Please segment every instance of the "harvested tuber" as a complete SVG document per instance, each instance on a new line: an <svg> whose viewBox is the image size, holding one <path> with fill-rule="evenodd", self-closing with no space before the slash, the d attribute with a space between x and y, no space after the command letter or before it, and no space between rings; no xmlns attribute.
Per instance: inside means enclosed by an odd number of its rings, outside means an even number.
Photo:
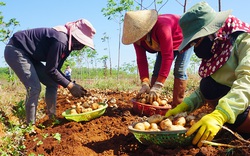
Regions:
<svg viewBox="0 0 250 156"><path fill-rule="evenodd" d="M142 122L138 122L140 123L135 124L134 128L138 130L145 130L145 127L143 123Z"/></svg>
<svg viewBox="0 0 250 156"><path fill-rule="evenodd" d="M167 100L163 99L162 101L161 99L160 105L163 106L167 105Z"/></svg>
<svg viewBox="0 0 250 156"><path fill-rule="evenodd" d="M180 125L173 125L169 128L169 131L184 130L186 130L186 128Z"/></svg>
<svg viewBox="0 0 250 156"><path fill-rule="evenodd" d="M159 103L157 101L153 101L152 105L155 106L159 106Z"/></svg>
<svg viewBox="0 0 250 156"><path fill-rule="evenodd" d="M172 125L173 127L172 122L170 119L166 119L160 122L160 128L163 130L169 130L171 127Z"/></svg>
<svg viewBox="0 0 250 156"><path fill-rule="evenodd" d="M70 111L70 114L73 115L74 115L78 114L76 110L77 109L72 108Z"/></svg>
<svg viewBox="0 0 250 156"><path fill-rule="evenodd" d="M180 125L184 127L186 123L186 121L185 117L177 117L179 118L174 118L173 123L175 125Z"/></svg>
<svg viewBox="0 0 250 156"><path fill-rule="evenodd" d="M143 122L145 129L146 130L150 129L150 125L151 126L149 122L145 121Z"/></svg>
<svg viewBox="0 0 250 156"><path fill-rule="evenodd" d="M98 103L93 103L91 106L92 109L94 110L98 109L99 105Z"/></svg>
<svg viewBox="0 0 250 156"><path fill-rule="evenodd" d="M156 123L152 123L151 122L150 127L151 132L153 130L154 132L154 130L158 131L159 129L158 125Z"/></svg>

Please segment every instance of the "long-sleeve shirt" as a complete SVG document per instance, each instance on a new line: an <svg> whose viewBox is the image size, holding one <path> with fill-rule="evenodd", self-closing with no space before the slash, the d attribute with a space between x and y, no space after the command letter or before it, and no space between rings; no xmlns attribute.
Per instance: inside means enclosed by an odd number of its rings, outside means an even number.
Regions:
<svg viewBox="0 0 250 156"><path fill-rule="evenodd" d="M64 32L59 32L52 28L37 28L33 29L30 29L22 31L16 32L11 39L13 43L14 46L23 50L23 51L28 53L31 59L35 62L46 62L46 73L56 82L64 87L66 87L70 82L70 81L66 79L60 70L63 64L63 63L69 55L71 51L68 51L68 39L67 34L63 33Z"/></svg>
<svg viewBox="0 0 250 156"><path fill-rule="evenodd" d="M235 121L238 115L242 113L246 110L250 103L250 33L244 33L239 35L235 42L234 42L230 57L228 61L219 69L213 74L211 76L215 81L219 83L230 87L231 88L229 92L219 100L218 104L215 109L221 110L227 116L228 120L227 122L233 124ZM189 107L190 112L201 106L205 103L204 99L198 87L198 89L194 92L190 96L185 98L184 101Z"/></svg>
<svg viewBox="0 0 250 156"><path fill-rule="evenodd" d="M182 31L179 25L179 21L180 17L179 15L167 14L161 14L163 15L159 15L156 23L149 34L151 35L153 46L151 46L144 41L141 41L139 46L137 43L134 43L134 47L136 52L137 62L139 72L141 80L150 78L149 77L149 71L147 58L146 53L146 51L153 53L160 52L162 56L162 62L161 64L157 81L164 83L169 74L174 57L174 51L177 50L182 41L183 38Z"/></svg>

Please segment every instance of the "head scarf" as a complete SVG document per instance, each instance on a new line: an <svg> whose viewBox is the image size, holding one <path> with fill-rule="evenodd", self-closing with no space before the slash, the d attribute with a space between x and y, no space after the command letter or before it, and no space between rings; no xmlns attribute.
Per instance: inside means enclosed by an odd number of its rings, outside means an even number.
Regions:
<svg viewBox="0 0 250 156"><path fill-rule="evenodd" d="M232 44L230 35L235 32L240 31L246 32L250 32L250 28L249 24L243 22L237 18L231 15L226 19L226 20L222 27L215 33L215 37L213 47L212 45L211 52L214 54L213 57L207 60L203 58L199 68L199 75L203 78L209 76L215 72L225 64L228 59L229 59L232 47Z"/></svg>

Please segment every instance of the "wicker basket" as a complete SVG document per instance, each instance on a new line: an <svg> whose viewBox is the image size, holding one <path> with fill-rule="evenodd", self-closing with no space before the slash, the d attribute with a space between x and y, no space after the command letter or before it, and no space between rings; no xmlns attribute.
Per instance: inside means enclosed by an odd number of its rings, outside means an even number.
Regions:
<svg viewBox="0 0 250 156"><path fill-rule="evenodd" d="M62 113L62 117L63 116L68 120L72 120L77 122L84 121L89 121L96 118L101 116L102 115L103 115L106 110L106 109L108 106L108 104L102 103L98 103L104 106L103 107L92 111L79 114L73 115L70 114L70 110L72 109L68 109Z"/></svg>
<svg viewBox="0 0 250 156"><path fill-rule="evenodd" d="M135 113L141 116L151 116L155 114L159 114L164 116L168 110L172 108L171 105L167 106L154 106L149 104L145 104L138 102L134 99L131 100L133 104L133 109Z"/></svg>
<svg viewBox="0 0 250 156"><path fill-rule="evenodd" d="M129 131L132 133L139 142L145 145L158 145L165 148L171 148L182 147L187 146L192 144L192 141L195 135L195 134L190 135L192 136L187 137L185 134L187 130L169 131L145 131L137 130L133 128L136 123L133 124L128 126Z"/></svg>

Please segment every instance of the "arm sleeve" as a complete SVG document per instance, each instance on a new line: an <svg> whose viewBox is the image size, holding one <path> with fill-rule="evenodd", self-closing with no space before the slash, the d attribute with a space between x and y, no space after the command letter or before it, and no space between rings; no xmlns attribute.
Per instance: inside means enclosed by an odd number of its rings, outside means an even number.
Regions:
<svg viewBox="0 0 250 156"><path fill-rule="evenodd" d="M54 41L54 44L51 44L51 48L50 46L46 62L46 71L49 76L56 82L64 87L68 87L66 86L71 82L65 78L59 69L60 69L62 64L63 64L62 57L61 59L62 52L65 48L66 47L62 44L59 43L61 42ZM63 60L65 60L64 58Z"/></svg>
<svg viewBox="0 0 250 156"><path fill-rule="evenodd" d="M159 74L157 80L158 81L164 83L169 74L172 64L174 57L173 43L172 30L171 25L161 24L163 25L158 26L155 31L156 34L155 35L157 39L160 46L161 53L162 57L161 68L160 66Z"/></svg>
<svg viewBox="0 0 250 156"><path fill-rule="evenodd" d="M249 106L250 94L250 41L250 35L246 33L238 39L236 41L234 47L234 52L232 57L238 57L238 65L235 70L235 74L236 80L234 81L232 86L229 92L223 97L219 100L219 104L217 105L216 109L220 110L225 114L226 114L228 118L227 122L233 124L235 121L238 115L245 111L248 106Z"/></svg>
<svg viewBox="0 0 250 156"><path fill-rule="evenodd" d="M149 83L149 71L147 58L146 54L146 50L141 47L138 45L134 43L135 53L136 51L136 56L137 64L138 68L141 81L148 81Z"/></svg>
<svg viewBox="0 0 250 156"><path fill-rule="evenodd" d="M191 112L197 109L206 103L205 99L202 94L199 88L198 87L195 91L190 94L190 96L186 97L184 100L184 101L188 106L189 110L188 108L188 112Z"/></svg>

